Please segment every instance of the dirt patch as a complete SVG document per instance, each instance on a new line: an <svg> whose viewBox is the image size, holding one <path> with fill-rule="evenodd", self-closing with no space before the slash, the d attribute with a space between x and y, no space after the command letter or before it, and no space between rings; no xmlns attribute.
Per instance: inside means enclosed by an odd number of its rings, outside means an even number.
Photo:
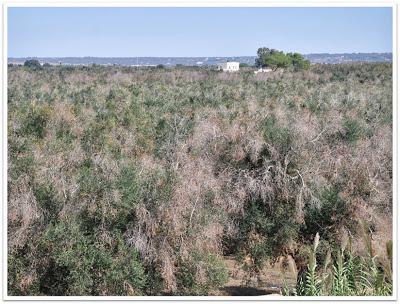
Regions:
<svg viewBox="0 0 400 304"><path fill-rule="evenodd" d="M290 271L284 271L270 265L266 265L262 270L260 276L258 278L250 278L235 259L231 257L225 258L225 263L229 272L229 279L227 283L216 292L216 295L225 296L257 296L275 294L281 294L282 289L286 286L291 287L295 286L296 282L296 274Z"/></svg>

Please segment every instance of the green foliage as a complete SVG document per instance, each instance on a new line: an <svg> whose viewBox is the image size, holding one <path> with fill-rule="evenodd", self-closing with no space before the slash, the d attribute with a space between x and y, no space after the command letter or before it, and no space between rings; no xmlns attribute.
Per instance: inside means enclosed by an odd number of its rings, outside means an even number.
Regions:
<svg viewBox="0 0 400 304"><path fill-rule="evenodd" d="M35 59L30 59L32 60L27 60L24 62L24 66L26 67L33 68L41 68L41 65L39 61Z"/></svg>
<svg viewBox="0 0 400 304"><path fill-rule="evenodd" d="M306 100L305 105L308 109L314 113L319 114L323 109L324 111L324 104L322 100L321 100L317 97L315 97L313 96Z"/></svg>
<svg viewBox="0 0 400 304"><path fill-rule="evenodd" d="M296 240L298 233L299 225L295 220L295 207L293 202L276 201L272 206L260 200L249 201L245 206L243 217L239 221L239 233L237 241L235 245L236 254L248 254L253 259L254 263L248 266L245 266L245 270L249 272L258 273L263 266L265 262L269 257L273 257L284 249L286 245Z"/></svg>
<svg viewBox="0 0 400 304"><path fill-rule="evenodd" d="M54 187L50 184L39 184L34 187L33 190L38 206L42 211L44 215L45 222L58 219L58 214L61 210L61 205L56 195Z"/></svg>
<svg viewBox="0 0 400 304"><path fill-rule="evenodd" d="M354 119L347 118L344 122L343 124L343 128L344 130L342 136L344 140L351 142L355 142L363 136L364 132L364 130L358 121Z"/></svg>
<svg viewBox="0 0 400 304"><path fill-rule="evenodd" d="M87 159L83 162L79 172L79 180L78 178L79 186L79 194L81 198L95 198L97 202L103 198L106 192L110 190L111 186L111 183L108 179L105 172L103 172L101 168L95 165L91 159Z"/></svg>
<svg viewBox="0 0 400 304"><path fill-rule="evenodd" d="M144 176L138 172L139 168L136 168L133 164L122 168L120 173L115 182L115 188L119 190L121 196L119 201L113 202L112 206L115 210L116 215L117 227L123 230L131 219L132 217L132 212L139 203L145 204L146 208L151 211L154 211L168 202L172 193L172 189L174 184L174 175L169 171L155 171L149 172Z"/></svg>
<svg viewBox="0 0 400 304"><path fill-rule="evenodd" d="M310 61L306 60L301 54L297 53L289 53L285 55L290 58L292 65L295 71L302 70L308 70L310 67Z"/></svg>
<svg viewBox="0 0 400 304"><path fill-rule="evenodd" d="M299 280L296 288L292 290L285 288L284 295L312 296L319 295L342 296L348 296L355 295L359 296L374 295L387 296L392 294L392 288L391 273L386 270L383 266L377 266L376 257L354 257L350 248L346 248L347 245L343 246L337 250L336 258L332 262L328 256L323 267L318 270L315 255L318 245L319 236L317 232L314 242L314 246L310 251L310 255L307 270Z"/></svg>
<svg viewBox="0 0 400 304"><path fill-rule="evenodd" d="M140 198L139 194L140 190L140 187L138 179L138 175L134 167L123 167L120 173L120 175L117 181L117 186L120 190L122 195L121 199L123 206L130 207L134 206L138 202Z"/></svg>
<svg viewBox="0 0 400 304"><path fill-rule="evenodd" d="M269 67L275 70L279 68L285 68L289 67L291 63L290 58L286 56L283 52L272 49L271 50L267 48L260 48L257 52L258 57L256 60L256 66L261 67Z"/></svg>
<svg viewBox="0 0 400 304"><path fill-rule="evenodd" d="M275 116L268 116L263 122L262 126L262 130L264 138L266 139L267 143L273 145L277 150L283 154L286 154L290 149L294 136L293 131L289 127L285 126L281 126L278 122Z"/></svg>
<svg viewBox="0 0 400 304"><path fill-rule="evenodd" d="M70 124L64 120L62 120L59 124L56 130L56 138L68 144L71 144L76 137L74 133L72 132Z"/></svg>
<svg viewBox="0 0 400 304"><path fill-rule="evenodd" d="M18 140L9 139L8 144L8 151L11 159L13 160L9 169L11 179L15 180L22 176L27 175L32 175L33 169L35 165L31 144L32 146L31 140L28 139Z"/></svg>
<svg viewBox="0 0 400 304"><path fill-rule="evenodd" d="M347 203L340 197L338 188L333 187L322 190L318 196L318 203L307 202L305 209L304 224L301 229L303 234L308 237L314 235L318 232L320 232L322 238L327 238L335 232L344 223L349 221L349 211Z"/></svg>
<svg viewBox="0 0 400 304"><path fill-rule="evenodd" d="M103 244L95 242L92 235L85 235L77 223L71 221L69 224L63 223L52 225L47 229L43 242L43 246L57 246L51 248L51 254L53 257L55 265L64 269L67 274L59 284L66 284L68 288L65 293L67 295L100 295L105 292L117 295L129 294L134 295L140 295L146 283L144 269L137 254L133 249L126 246L120 234L114 235L115 242L110 249L109 244ZM58 289L57 285L52 287ZM58 275L55 272L51 275Z"/></svg>
<svg viewBox="0 0 400 304"><path fill-rule="evenodd" d="M32 106L29 110L26 117L24 121L24 127L22 131L37 138L42 139L46 134L46 128L47 124L50 114L50 108L46 106Z"/></svg>
<svg viewBox="0 0 400 304"><path fill-rule="evenodd" d="M177 282L180 295L208 295L211 291L215 290L228 281L228 272L222 260L216 255L208 253L193 253L188 260L181 260L178 265L179 269L177 275Z"/></svg>
<svg viewBox="0 0 400 304"><path fill-rule="evenodd" d="M315 237L313 246L310 250L309 257L309 262L304 277L300 279L296 291L298 295L313 296L320 296L322 292L322 282L316 271L317 267L316 251L319 243L319 234L317 233Z"/></svg>
<svg viewBox="0 0 400 304"><path fill-rule="evenodd" d="M8 250L7 259L7 294L12 295L21 296L33 294L38 294L39 290L39 286L38 282L33 282L33 284L27 284L25 287L21 282L27 278L30 278L29 273L33 270L29 268L32 257L27 254L27 244L24 247L18 250L12 251Z"/></svg>
<svg viewBox="0 0 400 304"><path fill-rule="evenodd" d="M258 49L257 53L258 57L256 60L256 67L268 67L273 69L293 67L295 71L301 70L305 70L310 68L310 62L304 58L301 54L297 53L289 53L285 54L284 52L273 49L263 47Z"/></svg>
<svg viewBox="0 0 400 304"><path fill-rule="evenodd" d="M103 149L105 145L107 128L107 121L101 121L97 122L92 122L89 126L84 132L83 136L81 138L81 143L82 147L89 155L97 152Z"/></svg>
<svg viewBox="0 0 400 304"><path fill-rule="evenodd" d="M337 253L337 257L332 266L333 276L333 281L331 293L336 296L342 296L349 295L355 292L356 288L354 262L353 264L353 259L352 255L348 255L347 260L345 254L344 249L338 249Z"/></svg>

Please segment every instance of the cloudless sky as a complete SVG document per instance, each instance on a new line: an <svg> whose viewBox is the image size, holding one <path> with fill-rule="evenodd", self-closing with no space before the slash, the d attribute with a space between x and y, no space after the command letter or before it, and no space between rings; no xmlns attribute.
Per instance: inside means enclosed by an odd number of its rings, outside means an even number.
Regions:
<svg viewBox="0 0 400 304"><path fill-rule="evenodd" d="M287 52L294 51L302 53L392 52L392 7L340 8L176 8L48 8L38 7L34 8L10 7L8 11L8 57L72 57L76 56L117 57L156 56L160 57L199 56L235 56L256 55L257 48L263 46L279 49Z"/></svg>

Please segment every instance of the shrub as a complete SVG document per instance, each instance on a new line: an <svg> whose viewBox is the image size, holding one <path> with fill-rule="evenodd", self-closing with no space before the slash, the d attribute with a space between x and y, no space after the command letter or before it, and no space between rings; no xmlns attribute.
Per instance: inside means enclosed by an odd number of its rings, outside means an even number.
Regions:
<svg viewBox="0 0 400 304"><path fill-rule="evenodd" d="M30 135L32 135L42 140L46 134L46 128L50 115L50 108L46 106L32 106L29 110L25 119L24 124L23 132L25 132Z"/></svg>
<svg viewBox="0 0 400 304"><path fill-rule="evenodd" d="M125 295L140 295L146 283L144 268L137 254L132 248L128 248L119 234L114 235L114 243L108 245L96 242L94 242L93 235L87 235L75 221L68 224L60 223L49 226L47 230L42 244L45 246L53 246L50 251L54 265L59 270L63 269L64 275L57 285L63 284L68 287L61 289L53 283L58 281L54 281L47 291L51 296L53 290L65 290L64 295L100 295L104 294ZM55 272L47 274L53 275L59 275Z"/></svg>
<svg viewBox="0 0 400 304"><path fill-rule="evenodd" d="M317 115L322 114L320 113L326 111L327 106L327 102L322 98L318 95L316 93L314 96L310 96L305 102L305 105L309 110Z"/></svg>
<svg viewBox="0 0 400 304"><path fill-rule="evenodd" d="M57 125L56 134L56 138L68 144L71 144L74 139L76 138L75 134L72 132L70 124L64 120L63 120Z"/></svg>
<svg viewBox="0 0 400 304"><path fill-rule="evenodd" d="M294 203L276 202L272 206L260 200L255 200L245 205L244 214L243 218L239 222L239 232L237 248L238 253L245 253L250 255L255 263L247 270L258 273L263 266L266 260L270 257L278 256L283 252L287 245L296 240L298 233L299 226L295 219L295 208Z"/></svg>
<svg viewBox="0 0 400 304"><path fill-rule="evenodd" d="M290 128L285 126L281 126L278 122L275 116L271 115L273 116L269 116L263 121L262 128L263 135L267 143L273 145L282 155L286 154L289 150L291 146L293 139L293 132Z"/></svg>
<svg viewBox="0 0 400 304"><path fill-rule="evenodd" d="M349 219L350 212L347 203L339 196L339 190L335 187L331 187L322 190L319 194L317 203L308 202L305 207L305 222L302 228L302 234L309 237L319 232L322 238L327 239L335 235L335 233L345 222L349 222L350 218Z"/></svg>
<svg viewBox="0 0 400 304"><path fill-rule="evenodd" d="M11 152L11 158L13 161L9 168L9 177L11 177L11 180L16 180L20 177L25 175L32 176L34 171L35 165L35 161L33 156L32 151L28 144L24 143L20 146L14 146L12 142L9 143L9 148ZM25 150L17 152L12 149L18 149L20 148ZM18 145L20 144L15 144Z"/></svg>
<svg viewBox="0 0 400 304"><path fill-rule="evenodd" d="M35 267L32 267L32 261L36 260L39 257L36 255L32 255L30 247L27 243L21 248L14 250L8 250L7 259L7 270L8 274L7 289L7 294L14 296L23 296L35 294L40 294L40 286L35 274L36 270Z"/></svg>
<svg viewBox="0 0 400 304"><path fill-rule="evenodd" d="M121 200L123 205L129 207L127 208L134 206L140 199L140 186L138 182L138 175L134 167L123 167L121 170L120 175L117 181L117 186L121 193Z"/></svg>
<svg viewBox="0 0 400 304"><path fill-rule="evenodd" d="M98 122L94 122L89 125L89 126L84 132L83 136L81 138L81 143L82 147L87 154L90 155L95 153L103 149L105 145L106 131L106 126L102 123Z"/></svg>
<svg viewBox="0 0 400 304"><path fill-rule="evenodd" d="M39 207L43 211L45 221L48 222L52 220L56 220L58 217L58 212L61 211L61 204L58 200L56 196L54 187L50 184L37 184L33 189L34 194Z"/></svg>
<svg viewBox="0 0 400 304"><path fill-rule="evenodd" d="M228 273L224 264L219 257L213 254L205 253L202 254L194 252L188 260L181 260L178 265L177 282L179 293L181 295L208 295L211 291L215 290L228 281Z"/></svg>
<svg viewBox="0 0 400 304"><path fill-rule="evenodd" d="M358 121L354 119L347 118L344 122L343 127L344 130L342 134L343 139L350 142L354 142L361 138L363 136L364 132L363 128L362 127Z"/></svg>

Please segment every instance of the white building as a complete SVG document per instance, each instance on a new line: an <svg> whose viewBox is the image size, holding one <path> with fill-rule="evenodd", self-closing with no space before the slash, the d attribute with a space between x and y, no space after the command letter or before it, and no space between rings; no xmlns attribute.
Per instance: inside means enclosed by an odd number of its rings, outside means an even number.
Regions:
<svg viewBox="0 0 400 304"><path fill-rule="evenodd" d="M227 72L232 72L239 71L239 62L226 62L218 65L218 69Z"/></svg>
<svg viewBox="0 0 400 304"><path fill-rule="evenodd" d="M272 72L272 69L268 68L261 68L253 72L256 74L261 73L267 73Z"/></svg>

